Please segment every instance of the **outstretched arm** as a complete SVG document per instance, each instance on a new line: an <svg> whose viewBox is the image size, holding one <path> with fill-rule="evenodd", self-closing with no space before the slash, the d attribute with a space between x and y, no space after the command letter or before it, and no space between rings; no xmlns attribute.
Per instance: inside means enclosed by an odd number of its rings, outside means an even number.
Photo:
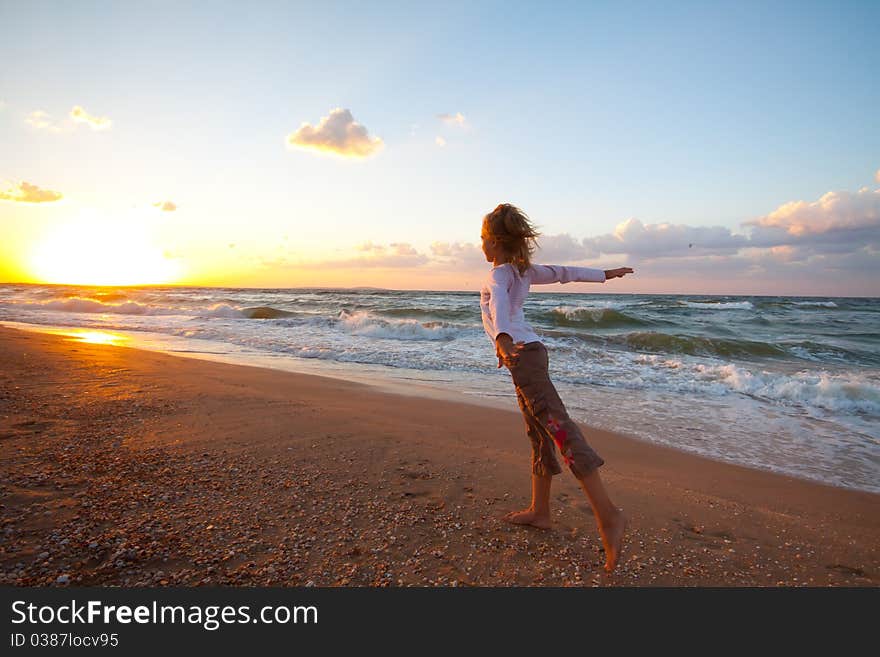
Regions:
<svg viewBox="0 0 880 657"><path fill-rule="evenodd" d="M530 269L530 283L535 284L566 283L571 282L604 282L606 279L605 272L602 270L585 267L554 265L532 265Z"/></svg>
<svg viewBox="0 0 880 657"><path fill-rule="evenodd" d="M541 284L579 282L604 282L609 279L620 277L634 272L631 268L625 267L607 270L602 270L585 267L553 265L531 265L531 284Z"/></svg>
<svg viewBox="0 0 880 657"><path fill-rule="evenodd" d="M606 280L613 278L622 277L627 274L634 273L633 268L623 267L610 270L605 270L605 276Z"/></svg>

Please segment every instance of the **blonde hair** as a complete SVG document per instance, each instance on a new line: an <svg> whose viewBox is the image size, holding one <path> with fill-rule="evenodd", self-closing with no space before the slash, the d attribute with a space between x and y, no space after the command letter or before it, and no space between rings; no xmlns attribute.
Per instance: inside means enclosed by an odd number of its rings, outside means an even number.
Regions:
<svg viewBox="0 0 880 657"><path fill-rule="evenodd" d="M508 261L516 267L521 275L531 266L531 257L538 245L536 239L540 234L523 211L513 205L505 203L499 205L483 218L483 231L490 237L500 243Z"/></svg>

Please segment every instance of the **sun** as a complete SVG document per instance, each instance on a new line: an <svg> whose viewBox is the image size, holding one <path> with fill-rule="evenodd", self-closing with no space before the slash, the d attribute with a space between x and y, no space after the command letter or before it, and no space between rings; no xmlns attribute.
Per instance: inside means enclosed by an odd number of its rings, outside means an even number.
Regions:
<svg viewBox="0 0 880 657"><path fill-rule="evenodd" d="M30 255L30 269L33 277L44 283L117 286L128 285L163 284L180 280L180 262L165 257L161 249L154 244L149 229L149 220L134 214L115 221L90 213L85 213L50 231L35 246Z"/></svg>

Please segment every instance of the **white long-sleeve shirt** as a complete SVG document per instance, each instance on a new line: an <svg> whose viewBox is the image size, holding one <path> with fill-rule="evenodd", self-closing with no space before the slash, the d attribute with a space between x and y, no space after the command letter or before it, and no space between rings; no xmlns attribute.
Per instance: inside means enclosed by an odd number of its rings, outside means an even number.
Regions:
<svg viewBox="0 0 880 657"><path fill-rule="evenodd" d="M523 305L531 284L541 284L577 282L606 282L604 270L582 267L551 265L532 265L522 276L514 265L507 263L493 267L481 289L481 310L483 325L494 346L498 334L506 333L516 342L527 343L540 340L524 319Z"/></svg>

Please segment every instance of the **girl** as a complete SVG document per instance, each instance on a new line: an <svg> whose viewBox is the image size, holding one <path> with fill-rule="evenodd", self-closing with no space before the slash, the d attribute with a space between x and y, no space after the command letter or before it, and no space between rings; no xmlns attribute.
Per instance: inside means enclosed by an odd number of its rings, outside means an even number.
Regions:
<svg viewBox="0 0 880 657"><path fill-rule="evenodd" d="M528 509L508 514L504 519L517 524L526 524L547 529L551 524L549 503L552 476L562 471L555 454L554 442L585 492L594 511L606 556L605 570L611 572L617 565L626 523L623 513L611 502L597 470L604 462L585 440L579 428L569 417L549 377L547 350L524 319L523 304L531 285L577 281L601 282L634 272L627 267L604 271L582 267L532 265L530 261L539 234L521 210L509 204L501 204L484 217L481 231L482 249L488 262L494 265L481 291L481 311L484 328L495 345L499 368L505 364L511 374L532 447L532 502Z"/></svg>

